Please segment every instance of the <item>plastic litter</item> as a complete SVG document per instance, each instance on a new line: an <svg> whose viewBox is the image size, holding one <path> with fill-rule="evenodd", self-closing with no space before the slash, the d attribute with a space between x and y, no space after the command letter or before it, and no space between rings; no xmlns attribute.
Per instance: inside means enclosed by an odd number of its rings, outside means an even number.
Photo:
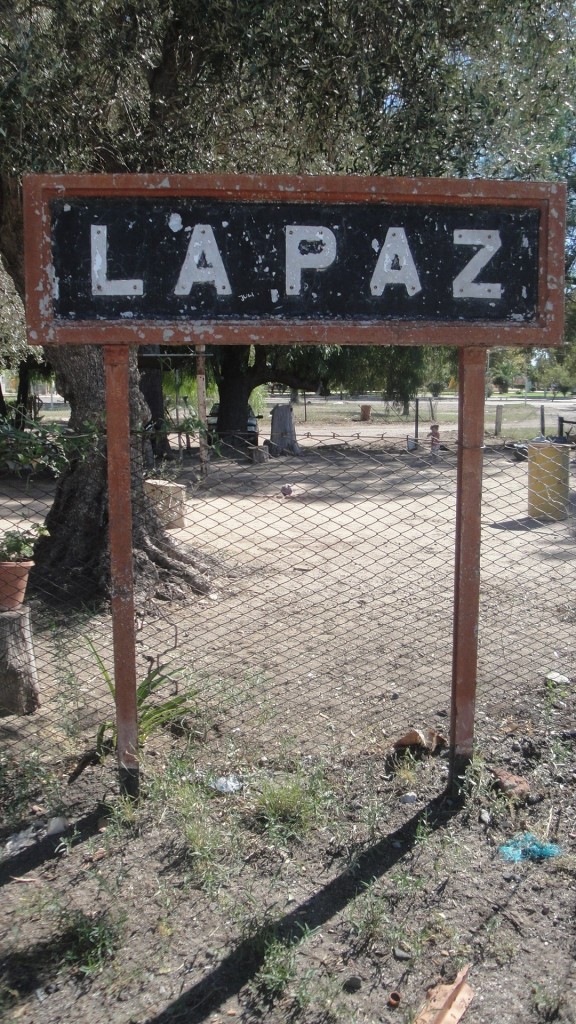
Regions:
<svg viewBox="0 0 576 1024"><path fill-rule="evenodd" d="M218 777L209 783L210 787L220 793L226 794L239 792L243 788L243 784L239 777L235 774L230 774L232 775Z"/></svg>
<svg viewBox="0 0 576 1024"><path fill-rule="evenodd" d="M31 826L24 830L8 837L4 849L4 855L7 857L15 856L31 846L33 846L40 837L41 830L41 826L36 824Z"/></svg>
<svg viewBox="0 0 576 1024"><path fill-rule="evenodd" d="M561 855L561 849L557 844L551 843L541 842L537 837L530 833L525 833L515 837L507 843L502 845L499 849L499 851L505 860L511 862L518 862L522 860L541 860Z"/></svg>

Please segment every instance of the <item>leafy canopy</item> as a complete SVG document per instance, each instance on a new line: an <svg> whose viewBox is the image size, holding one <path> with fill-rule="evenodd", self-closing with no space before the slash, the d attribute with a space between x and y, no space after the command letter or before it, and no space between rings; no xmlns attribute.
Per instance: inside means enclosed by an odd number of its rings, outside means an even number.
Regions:
<svg viewBox="0 0 576 1024"><path fill-rule="evenodd" d="M22 242L9 203L7 182L18 181L24 172L129 171L299 173L338 173L525 177L573 176L575 120L574 0L519 0L513 5L497 0L313 0L125 0L14 0L1 6L0 27L0 250L21 291ZM358 379L360 355L327 354L336 380ZM419 359L403 356L405 372L412 372ZM0 344L8 354L8 335L3 332Z"/></svg>

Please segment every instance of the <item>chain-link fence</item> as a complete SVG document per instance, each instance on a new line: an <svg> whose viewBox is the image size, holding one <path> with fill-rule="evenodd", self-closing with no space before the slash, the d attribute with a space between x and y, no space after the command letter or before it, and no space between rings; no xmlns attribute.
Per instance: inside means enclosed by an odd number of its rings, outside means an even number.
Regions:
<svg viewBox="0 0 576 1024"><path fill-rule="evenodd" d="M88 574L54 566L52 576L32 577L23 611L0 611L0 883L6 908L0 933L0 1005L8 1020L60 1022L167 1024L174 1022L381 1022L415 1018L432 978L452 979L469 966L474 997L469 1020L537 1021L574 992L573 934L575 594L574 447L570 444L530 446L512 441L538 433L519 405L505 408L511 435L485 436L479 676L476 722L478 753L467 771L460 800L446 790L449 769L445 751L389 757L391 746L413 726L437 740L450 726L457 461L456 409L434 408L439 428L407 421L394 408L314 402L297 413L294 453L276 456L266 428L253 448L213 447L203 462L196 438L170 435L175 458L135 480L136 635L142 800L123 799L114 756L115 722L112 622L107 602L95 603ZM59 454L41 445L33 465L29 442L25 454L14 449L0 481L0 530L43 522L49 510L69 511L46 462ZM99 495L104 465L104 441L91 436L89 489ZM507 863L529 839L540 862ZM94 545L106 523L94 510ZM539 859L544 849L566 854L555 861ZM132 438L139 453L147 437Z"/></svg>
<svg viewBox="0 0 576 1024"><path fill-rule="evenodd" d="M448 731L450 704L457 440L454 424L442 424L438 443L425 427L416 441L411 425L364 419L360 408L351 423L297 423L299 454L272 457L262 435L256 461L252 450L216 446L203 467L197 442L173 444L178 456L150 477L143 500L156 506L172 541L197 559L199 576L210 580L205 593L192 593L164 563L157 565L155 579L137 592L137 649L139 678L151 682L142 698L141 714L151 707L181 707L179 726L207 746L229 744L264 759L284 749L302 753L328 752L336 757L389 744L410 725ZM492 437L485 449L479 681L476 734L485 741L517 716L526 718L543 697L542 680L550 668L569 675L576 671L574 560L574 448L567 442L561 518L539 517L529 503L530 460L526 447ZM38 690L31 714L7 713L0 720L0 733L7 748L41 750L46 757L67 756L73 763L94 746L100 728L113 735L112 622L108 609L77 602L73 608L56 603L38 588L29 592L35 679L25 684ZM29 467L25 473L6 473L0 482L1 528L43 521L55 495L56 480Z"/></svg>

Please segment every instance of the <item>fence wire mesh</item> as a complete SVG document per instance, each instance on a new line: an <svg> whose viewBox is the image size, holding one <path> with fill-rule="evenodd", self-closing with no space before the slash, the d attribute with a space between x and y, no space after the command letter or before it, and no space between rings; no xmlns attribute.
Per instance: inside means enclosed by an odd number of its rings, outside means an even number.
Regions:
<svg viewBox="0 0 576 1024"><path fill-rule="evenodd" d="M172 540L200 561L200 578L208 565L209 593L192 594L161 568L156 572L161 598L154 587L137 592L137 648L139 680L152 679L146 705L161 707L174 698L188 697L179 726L206 746L228 744L264 758L285 750L303 754L325 752L337 757L388 744L409 726L432 727L446 733L449 727L457 457L456 429L442 427L440 448L428 436L418 442L383 423L376 430L356 421L350 428L298 425L299 454L269 458L265 444L257 462L249 449L214 448L204 469L197 445L172 437L177 456L162 477L152 469L141 502L153 504ZM483 739L509 726L515 715L526 716L543 701L542 678L551 667L568 674L576 672L574 568L574 447L565 445L566 494L560 519L539 516L529 502L530 459L523 448L493 437L485 447L484 469L479 681L476 734ZM78 758L94 745L99 726L114 720L110 610L80 603L64 609L38 587L28 592L39 704L30 715L5 700L0 732L6 748L42 751L42 756ZM56 481L39 473L5 474L0 482L1 528L43 521L54 498Z"/></svg>
<svg viewBox="0 0 576 1024"><path fill-rule="evenodd" d="M391 745L411 727L449 734L458 444L454 415L441 420L439 441L426 423L416 444L413 426L382 406L364 421L358 405L338 418L295 415L298 454L271 457L262 431L257 449L212 448L205 464L194 437L172 434L173 461L150 468L134 507L135 524L144 524L148 547L136 536L136 638L142 768L140 802L123 799L114 756L113 644L110 605L93 601L84 574L32 578L23 612L0 612L0 882L6 907L0 928L0 1006L9 1021L69 1023L164 1024L175 1021L364 1024L396 1019L398 998L404 1019L415 1019L432 977L453 978L470 962L475 1001L466 1012L472 1022L542 1020L554 992L574 992L573 926L575 601L574 445L529 448L486 434L476 735L479 751L467 775L463 802L446 793L447 755L388 757ZM56 501L58 480L5 437L0 485L0 531L43 523ZM507 864L499 850L521 828L568 855L555 862ZM102 475L105 442L90 438L94 492ZM510 775L525 788L520 804L496 785ZM187 554L185 582L175 548L165 547L165 538ZM71 583L77 598L62 600Z"/></svg>

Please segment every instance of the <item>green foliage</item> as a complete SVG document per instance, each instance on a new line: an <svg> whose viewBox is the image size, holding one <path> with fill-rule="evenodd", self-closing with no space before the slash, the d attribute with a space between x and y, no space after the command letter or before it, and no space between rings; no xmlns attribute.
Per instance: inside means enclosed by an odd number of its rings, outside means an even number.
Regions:
<svg viewBox="0 0 576 1024"><path fill-rule="evenodd" d="M20 362L29 357L33 350L27 345L24 327L24 314L22 302L16 293L13 283L0 261L0 367L4 370L16 370ZM36 350L38 360L42 355L42 350Z"/></svg>
<svg viewBox="0 0 576 1024"><path fill-rule="evenodd" d="M178 670L167 674L158 667L151 667L142 682L137 686L136 695L139 746L144 745L150 735L165 727L178 722L188 714L194 714L197 708L195 691L188 689L181 693L177 692L178 686L177 682ZM99 726L96 738L96 751L101 758L116 749L117 741L116 720L107 720ZM94 657L113 699L115 699L115 686L111 675L91 640L87 639L87 643ZM170 686L175 690L174 695L162 701L157 700L156 694L162 689Z"/></svg>
<svg viewBox="0 0 576 1024"><path fill-rule="evenodd" d="M2 811L2 827L15 827L27 816L31 803L46 791L46 787L54 784L49 776L47 768L40 763L37 757L20 755L17 758L6 753L0 753L0 807Z"/></svg>
<svg viewBox="0 0 576 1024"><path fill-rule="evenodd" d="M544 985L534 981L531 990L531 994L533 1006L538 1020L544 1022L561 1021L562 993L554 990L551 990Z"/></svg>
<svg viewBox="0 0 576 1024"><path fill-rule="evenodd" d="M250 395L249 403L253 411L256 416L264 415L267 409L267 405L266 402L268 394L268 390L265 385L261 385L253 390Z"/></svg>
<svg viewBox="0 0 576 1024"><path fill-rule="evenodd" d="M63 960L82 976L91 976L100 972L115 954L121 942L122 936L122 920L105 910L89 913L82 910L61 909L59 913L59 924L62 931L60 940L63 950Z"/></svg>
<svg viewBox="0 0 576 1024"><path fill-rule="evenodd" d="M176 751L169 754L159 773L156 760L148 765L144 780L147 813L169 822L173 834L176 838L178 857L184 868L186 883L211 893L229 878L227 864L240 854L243 846L241 831L235 827L235 804L227 801L226 812L222 812L222 796L212 787L210 777L198 772L191 750L184 753Z"/></svg>
<svg viewBox="0 0 576 1024"><path fill-rule="evenodd" d="M274 347L267 348L266 380L287 385L294 388L302 388L326 394L339 389L354 393L381 391L391 400L404 403L415 396L423 381L424 363L424 349L399 346L302 346L294 345L288 348Z"/></svg>
<svg viewBox="0 0 576 1024"><path fill-rule="evenodd" d="M48 535L48 531L43 525L33 524L25 530L10 530L5 532L0 542L0 562L10 562L29 561L34 557L34 547L39 538Z"/></svg>
<svg viewBox="0 0 576 1024"><path fill-rule="evenodd" d="M384 897L378 890L376 883L372 881L362 884L362 891L351 905L349 913L349 924L351 932L354 937L354 947L356 952L368 950L389 930L390 922L390 909Z"/></svg>
<svg viewBox="0 0 576 1024"><path fill-rule="evenodd" d="M113 0L78 5L69 0L12 0L0 27L0 175L14 187L24 172L173 172L336 173L568 178L573 192L576 76L573 0L520 0L512 6L492 0L403 0L395 5L379 0L314 0L304 5L278 0L186 0L144 0L136 5L119 5ZM424 373L420 355L395 349L361 351L296 345L292 354L257 348L235 372L253 387L271 381L291 386L381 390L391 399L405 403L425 383L441 385L445 373ZM21 226L8 216L0 244L21 294L23 289Z"/></svg>
<svg viewBox="0 0 576 1024"><path fill-rule="evenodd" d="M296 976L296 949L291 943L272 933L266 940L265 945L263 962L251 985L252 993L266 1005L271 1005L284 995L288 986Z"/></svg>
<svg viewBox="0 0 576 1024"><path fill-rule="evenodd" d="M294 774L272 779L265 778L262 783L259 796L254 809L254 817L260 826L274 838L281 840L301 839L319 819L325 809L330 798L323 776L317 772L306 775L302 771Z"/></svg>
<svg viewBox="0 0 576 1024"><path fill-rule="evenodd" d="M13 174L28 170L215 170L445 174L491 173L524 175L541 171L551 149L562 143L573 82L571 22L572 4L521 0L512 7L490 0L478 4L467 0L405 0L398 4L316 0L306 5L267 0L232 5L229 0L145 1L129 9L107 0L97 5L77 5L68 0L31 4L16 0L3 20L0 101L4 168Z"/></svg>
<svg viewBox="0 0 576 1024"><path fill-rule="evenodd" d="M22 429L17 428L11 423L0 419L0 472L23 476L32 476L42 472L48 472L58 478L71 464L83 461L99 444L99 435L95 426L80 434L56 425L47 425L29 420Z"/></svg>

